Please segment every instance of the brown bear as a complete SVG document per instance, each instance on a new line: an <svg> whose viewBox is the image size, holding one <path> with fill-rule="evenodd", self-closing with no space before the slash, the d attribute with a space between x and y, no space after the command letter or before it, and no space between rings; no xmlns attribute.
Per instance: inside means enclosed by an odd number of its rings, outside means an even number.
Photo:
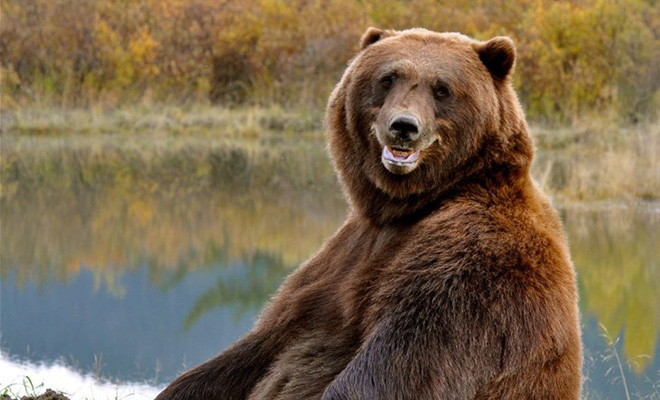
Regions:
<svg viewBox="0 0 660 400"><path fill-rule="evenodd" d="M512 40L500 36L482 43L457 33L437 33L422 29L395 31L370 28L361 39L361 48L330 97L326 119L329 151L351 207L347 221L316 255L290 275L263 312L254 329L218 356L183 374L165 389L156 399L290 400L309 399L337 400L514 399L579 399L581 383L581 348L575 275L558 215L530 176L533 148L528 128L510 81L515 55Z"/></svg>

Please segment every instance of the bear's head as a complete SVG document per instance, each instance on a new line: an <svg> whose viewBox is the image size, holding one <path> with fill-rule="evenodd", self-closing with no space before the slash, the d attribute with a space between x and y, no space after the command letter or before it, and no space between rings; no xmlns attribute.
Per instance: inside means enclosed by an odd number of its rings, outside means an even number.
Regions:
<svg viewBox="0 0 660 400"><path fill-rule="evenodd" d="M419 28L402 31L383 30L371 28L362 36L360 51L351 62L330 98L326 118L330 154L349 200L355 209L378 224L394 222L429 209L463 182L478 180L480 176L527 173L534 153L525 120L509 78L514 64L515 50L512 41L505 37L497 37L485 42L477 41L457 33L438 33Z"/></svg>

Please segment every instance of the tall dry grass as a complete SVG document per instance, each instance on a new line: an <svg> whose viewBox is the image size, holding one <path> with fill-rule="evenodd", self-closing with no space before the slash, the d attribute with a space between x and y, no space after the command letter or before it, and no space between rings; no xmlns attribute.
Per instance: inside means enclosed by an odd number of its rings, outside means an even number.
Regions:
<svg viewBox="0 0 660 400"><path fill-rule="evenodd" d="M534 174L544 188L560 202L566 204L578 202L618 202L655 201L660 200L660 159L660 123L640 124L633 127L622 128L615 126L607 126L596 122L591 125L567 129L531 129L538 145L537 158L533 167Z"/></svg>

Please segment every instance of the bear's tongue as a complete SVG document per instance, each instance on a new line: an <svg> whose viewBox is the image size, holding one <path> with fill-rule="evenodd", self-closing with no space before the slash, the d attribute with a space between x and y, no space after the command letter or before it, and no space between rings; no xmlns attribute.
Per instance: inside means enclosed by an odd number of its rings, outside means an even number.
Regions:
<svg viewBox="0 0 660 400"><path fill-rule="evenodd" d="M383 150L383 155L386 159L397 162L411 163L417 161L419 154L419 150L417 151L398 149L387 146L385 146Z"/></svg>

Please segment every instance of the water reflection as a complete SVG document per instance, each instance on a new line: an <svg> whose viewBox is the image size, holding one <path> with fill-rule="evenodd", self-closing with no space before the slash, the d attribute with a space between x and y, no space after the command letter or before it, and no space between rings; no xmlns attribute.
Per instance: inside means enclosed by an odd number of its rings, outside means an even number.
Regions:
<svg viewBox="0 0 660 400"><path fill-rule="evenodd" d="M288 273L317 250L345 218L346 208L319 140L302 143L249 142L186 142L177 147L170 144L91 144L83 142L14 146L3 150L0 255L2 286L2 346L10 353L36 360L69 357L85 370L94 369L94 357L102 354L106 376L162 382L229 345L249 329L260 309ZM645 395L658 391L652 385L660 369L657 344L660 318L659 210L648 208L626 207L568 207L560 211L570 238L573 257L578 270L586 349L587 392L591 398L620 398L622 388L611 375L607 350L620 351L629 384ZM613 338L622 338L616 347L608 347L598 324Z"/></svg>
<svg viewBox="0 0 660 400"><path fill-rule="evenodd" d="M660 235L659 231L660 213L652 210L643 211L631 208L621 209L587 210L565 210L563 216L570 239L573 259L578 272L583 312L596 318L613 338L623 336L623 352L637 373L641 372L652 363L656 351L660 314Z"/></svg>
<svg viewBox="0 0 660 400"><path fill-rule="evenodd" d="M214 284L201 294L194 304L184 321L184 327L187 331L205 314L219 308L233 306L233 321L248 313L253 314L259 310L279 286L285 276L291 271L291 267L283 264L281 258L259 253L254 255L249 263L236 273L219 277Z"/></svg>
<svg viewBox="0 0 660 400"><path fill-rule="evenodd" d="M163 153L157 148L139 152L120 147L88 145L76 143L69 150L65 145L35 146L30 143L3 150L3 190L1 200L3 228L11 233L2 237L0 258L3 274L14 270L18 286L23 286L28 281L43 285L51 279L64 282L77 275L83 266L92 270L97 288L102 282L115 295L120 296L124 293L118 282L123 272L143 264L148 265L155 283L161 281L165 271L177 270L181 273L215 265L220 260L250 259L256 253L273 255L287 265L294 266L310 255L320 242L334 231L346 212L320 142L278 147L268 143L201 143ZM29 152L10 151L27 145Z"/></svg>

